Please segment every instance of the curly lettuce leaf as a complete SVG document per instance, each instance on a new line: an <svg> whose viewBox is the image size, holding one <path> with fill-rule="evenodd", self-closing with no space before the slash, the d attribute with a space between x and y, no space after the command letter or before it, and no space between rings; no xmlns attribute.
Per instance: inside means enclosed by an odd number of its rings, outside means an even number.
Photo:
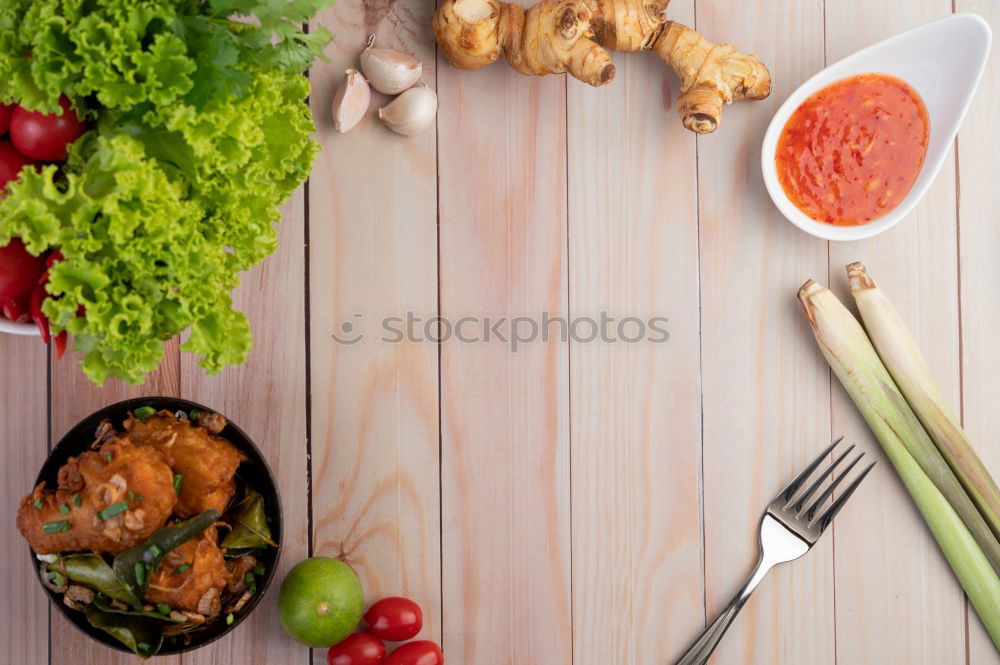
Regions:
<svg viewBox="0 0 1000 665"><path fill-rule="evenodd" d="M164 341L186 332L183 350L200 356L199 364L210 374L244 361L253 342L247 318L233 308L230 292L240 283L240 275L276 249L279 207L307 177L319 145L311 138L315 129L307 104L308 82L295 68L312 61L318 43L302 44L294 24L325 2L272 0L260 4L259 26L224 20L211 12L230 11L226 4L164 0L17 0L0 4L0 99L50 111L62 93L68 94L78 111L91 114L94 128L72 146L67 164L25 171L0 202L0 244L19 236L33 254L59 248L64 258L52 267L43 309L54 331L72 334L85 374L98 384L113 376L137 384L161 363ZM298 52L299 61L274 59L273 35Z"/></svg>

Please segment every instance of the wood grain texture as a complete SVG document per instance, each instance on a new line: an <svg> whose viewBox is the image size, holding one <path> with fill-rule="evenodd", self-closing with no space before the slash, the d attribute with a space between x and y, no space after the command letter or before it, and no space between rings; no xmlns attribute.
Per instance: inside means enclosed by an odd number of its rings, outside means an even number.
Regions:
<svg viewBox="0 0 1000 665"><path fill-rule="evenodd" d="M1000 373L995 337L1000 311L994 193L1000 166L995 110L1000 101L1000 59L994 54L957 144L926 198L906 221L880 237L859 243L827 244L787 224L766 197L759 171L759 144L772 112L798 84L825 64L869 43L952 11L951 0L870 1L674 0L669 16L763 58L777 82L770 100L727 107L718 133L695 140L663 98L677 99L673 78L653 56L616 54L617 79L597 90L560 77L524 78L500 63L478 72L457 71L436 53L428 23L436 1L342 0L317 19L337 37L309 78L322 152L308 184L285 207L278 252L245 278L235 300L250 318L256 344L246 365L209 378L171 342L164 365L142 386L91 386L72 357L50 363L38 340L0 336L0 408L6 464L0 477L6 520L2 640L11 663L131 665L136 659L95 645L46 605L10 517L52 444L77 421L108 403L136 395L180 395L224 411L260 444L280 481L285 521L283 571L311 553L342 557L360 573L369 599L402 593L425 609L424 638L441 640L451 665L638 665L670 663L729 599L754 564L761 506L834 434L844 434L880 460L884 456L822 359L793 297L808 276L830 285L850 305L843 264L862 259L905 317L988 466L1000 473L995 401ZM884 460L812 554L774 571L733 625L713 664L986 665L998 657L890 466ZM347 135L333 133L329 105L344 68L353 66L370 32L380 44L416 53L442 102L437 127L412 139L397 137L378 125L374 111L388 100L374 92L369 116ZM481 341L432 343L432 316L505 318L528 316L596 317L668 317L666 344L560 341L555 323L546 342ZM246 625L211 647L158 664L322 663L325 655L292 642L277 625L275 585ZM410 312L419 317L410 340L394 344L382 324ZM1000 7L992 0L955 0L955 10L978 12L1000 30Z"/></svg>
<svg viewBox="0 0 1000 665"><path fill-rule="evenodd" d="M760 140L774 110L793 89L823 65L821 3L758 2L738 5L698 2L697 27L710 38L738 38L742 49L762 57L770 68L776 85L768 101L729 107L716 134L698 139L701 275L705 568L708 618L713 618L736 592L757 559L757 530L762 508L829 440L829 390L826 371L805 323L796 310L794 291L808 276L826 275L826 244L797 230L774 209L764 190L759 167ZM809 663L816 665L834 663L833 541L826 538L803 559L775 569L748 604L723 641L715 660L720 663Z"/></svg>
<svg viewBox="0 0 1000 665"><path fill-rule="evenodd" d="M360 574L369 603L384 596L405 595L422 604L425 621L421 638L440 640L441 620L439 460L437 348L431 342L383 341L395 337L381 329L386 317L405 317L408 310L425 320L437 314L436 142L433 129L411 139L395 135L376 122L375 111L389 100L374 91L369 115L347 135L333 132L329 105L346 67L356 67L368 33L375 33L377 45L412 52L424 63L424 81L433 86L435 79L434 47L428 27L433 2L390 3L348 2L324 13L319 20L338 36L327 52L332 62L319 64L311 73L313 108L324 150L310 181L310 239L312 471L315 554L341 557Z"/></svg>
<svg viewBox="0 0 1000 665"><path fill-rule="evenodd" d="M512 349L508 339L464 343L453 340L441 346L442 552L445 651L457 662L484 665L565 665L572 662L570 583L570 523L568 409L568 348L552 336ZM463 72L444 64L439 67L438 90L442 105L438 115L441 315L453 321L465 316L498 318L560 316L567 314L566 267L566 171L565 82L561 77L526 78L499 64L478 72Z"/></svg>
<svg viewBox="0 0 1000 665"><path fill-rule="evenodd" d="M695 136L682 127L669 100L677 97L676 79L659 59L648 54L617 55L615 81L597 89L570 80L567 92L568 127L569 315L597 320L605 312L616 320L605 328L609 341L570 341L570 418L572 469L574 662L580 665L666 663L684 650L703 625L703 589L699 489L701 449ZM691 23L694 2L671 3L670 18ZM651 316L668 318L669 340L645 326ZM645 335L634 321L618 327L624 316L641 318Z"/></svg>
<svg viewBox="0 0 1000 665"><path fill-rule="evenodd" d="M985 74L959 135L957 146L960 191L959 220L959 268L961 304L961 402L964 426L978 453L995 477L1000 476L1000 448L995 444L996 434L1000 429L1000 411L996 407L996 398L1000 391L1000 355L997 351L996 330L1000 317L1000 300L996 296L995 284L1000 284L1000 233L996 218L996 200L1000 170L1000 144L996 132L996 110L1000 102L1000 54L995 44ZM997 662L997 650L967 602L969 665L987 665ZM1000 31L1000 4L990 0L959 0L956 10L976 12L989 22L996 36Z"/></svg>
<svg viewBox="0 0 1000 665"><path fill-rule="evenodd" d="M855 504L848 507L836 525L837 651L840 661L915 664L959 663L964 657L964 610L961 590L904 488L851 401L833 379L833 428L883 461ZM908 322L946 395L957 405L959 399L956 240L955 211L955 161L950 155L929 192L907 220L885 233L862 243L831 243L829 281L836 294L853 309L844 266L852 261L862 260ZM948 0L910 2L904 16L889 3L872 3L849 8L841 3L827 4L827 59L831 63L862 47L950 12ZM872 613L865 608L892 607L892 612ZM865 501L880 506L878 511L866 510Z"/></svg>
<svg viewBox="0 0 1000 665"><path fill-rule="evenodd" d="M27 665L42 665L48 663L49 617L49 600L40 590L32 568L36 564L16 528L14 517L22 497L31 492L34 479L47 454L48 424L48 379L46 369L47 350L38 337L26 337L0 334L0 359L3 367L0 385L0 421L3 425L2 441L4 456L0 478L0 502L4 513L0 526L0 554L4 563L0 575L0 584L4 590L0 600L0 607L5 619L0 626L0 644L4 645L9 662Z"/></svg>
<svg viewBox="0 0 1000 665"><path fill-rule="evenodd" d="M245 364L208 377L197 365L195 356L181 355L181 396L203 404L223 414L247 433L265 456L277 480L282 506L283 528L282 555L274 584L250 617L227 636L205 648L183 656L184 665L289 661L292 654L305 651L281 630L276 613L277 587L287 569L307 556L308 500L306 482L306 400L304 232L305 228L304 189L300 188L283 208L279 232L280 251L267 258L262 265L243 275L242 283L234 295L234 306L249 316L255 342ZM295 662L306 662L305 653Z"/></svg>

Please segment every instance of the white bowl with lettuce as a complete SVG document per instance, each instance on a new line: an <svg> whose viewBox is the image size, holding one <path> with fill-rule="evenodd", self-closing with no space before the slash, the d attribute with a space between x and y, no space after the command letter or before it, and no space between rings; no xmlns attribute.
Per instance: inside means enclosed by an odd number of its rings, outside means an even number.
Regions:
<svg viewBox="0 0 1000 665"><path fill-rule="evenodd" d="M184 334L183 350L200 356L200 366L209 374L244 361L252 343L248 319L234 308L230 295L246 272L276 249L279 207L307 177L319 147L308 105L309 81L303 75L331 37L325 29L301 30L329 0L306 0L294 3L224 0L198 2L106 0L80 16L68 0L0 4L0 22L8 38L0 42L0 102L47 114L62 112L58 103L62 95L92 128L71 146L67 161L22 169L0 203L0 246L18 237L34 256L59 250L63 258L51 266L42 310L55 334L65 331L86 375L98 385L112 377L138 384L161 363L164 341ZM0 332L32 334L27 326L0 321Z"/></svg>

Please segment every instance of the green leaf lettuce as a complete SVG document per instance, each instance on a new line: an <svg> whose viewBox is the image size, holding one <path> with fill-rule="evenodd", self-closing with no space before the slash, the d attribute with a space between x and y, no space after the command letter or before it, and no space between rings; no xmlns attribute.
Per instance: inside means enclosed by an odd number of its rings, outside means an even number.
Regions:
<svg viewBox="0 0 1000 665"><path fill-rule="evenodd" d="M56 332L67 330L81 353L84 372L98 384L113 376L136 384L161 363L164 341L185 332L183 350L201 356L200 365L210 374L244 361L252 343L248 320L233 308L230 292L240 283L240 273L257 265L276 248L279 207L308 176L318 147L306 98L310 87L302 74L330 38L326 31L303 32L302 25L326 0L288 0L185 2L166 0L10 0L0 3L0 100L47 112L55 111L62 93L94 128L74 144L67 164L24 171L0 202L0 246L19 236L33 254L59 248L64 258L52 266L44 310ZM233 12L258 15L256 25L227 19Z"/></svg>

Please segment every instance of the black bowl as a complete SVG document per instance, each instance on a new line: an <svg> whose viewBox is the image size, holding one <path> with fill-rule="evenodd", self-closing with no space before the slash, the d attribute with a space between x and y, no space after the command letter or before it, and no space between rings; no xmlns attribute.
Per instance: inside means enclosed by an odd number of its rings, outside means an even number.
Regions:
<svg viewBox="0 0 1000 665"><path fill-rule="evenodd" d="M265 576L257 581L257 591L229 625L221 616L205 627L193 633L189 644L171 647L166 642L158 655L164 655L188 652L211 643L232 631L251 613L268 588L276 570L282 543L282 511L276 482L267 461L251 439L236 425L230 421L220 435L228 440L249 458L237 470L237 485L251 486L263 496L273 537L279 547L259 550L255 555L266 570ZM195 408L208 413L215 410L191 401L168 397L146 397L122 401L99 410L78 423L62 438L49 455L36 478L35 484L45 481L50 488L55 487L58 471L70 458L88 450L93 442L96 429L102 421L109 420L115 428L120 428L129 412L143 406L150 406L157 410L182 411L189 412ZM49 590L42 582L37 559L29 547L33 569L40 583L59 612L78 628L92 638L112 648L129 653L133 653L105 632L91 626L81 612L72 610L63 604L61 595Z"/></svg>

